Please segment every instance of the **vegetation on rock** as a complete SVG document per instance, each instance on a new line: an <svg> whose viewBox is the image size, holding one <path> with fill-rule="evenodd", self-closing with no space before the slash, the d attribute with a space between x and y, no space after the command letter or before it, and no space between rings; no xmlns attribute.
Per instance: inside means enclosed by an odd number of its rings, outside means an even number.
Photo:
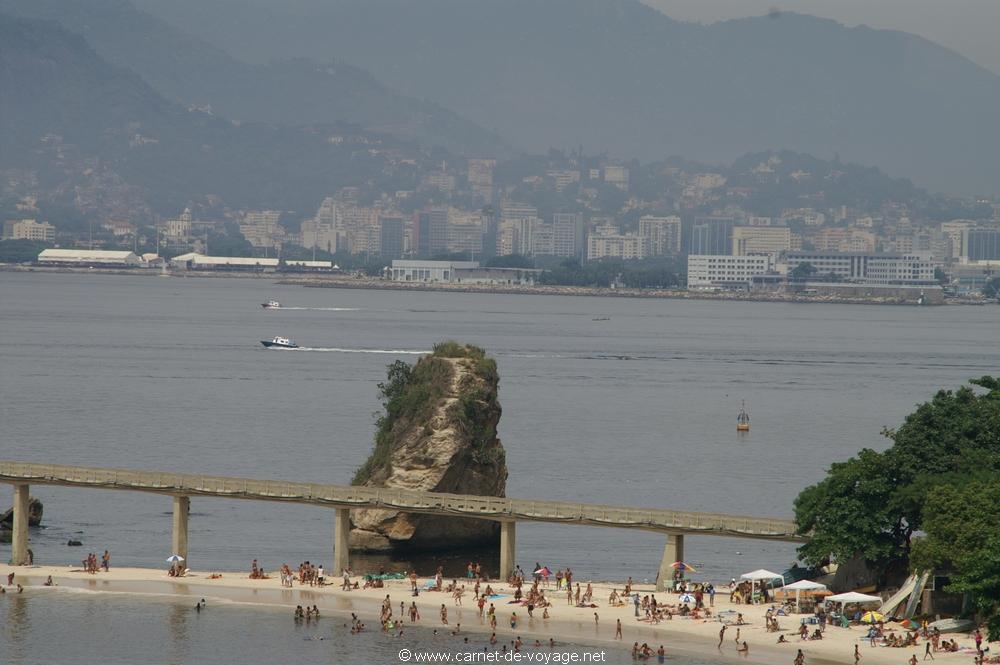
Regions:
<svg viewBox="0 0 1000 665"><path fill-rule="evenodd" d="M389 475L394 444L405 430L417 423L423 423L426 430L436 405L450 389L454 376L454 368L449 359L465 358L469 360L474 375L488 386L495 386L498 381L496 363L480 348L451 341L436 344L431 355L420 358L414 365L398 360L387 366L387 379L378 385L384 412L376 418L375 449L355 474L351 484L362 485L377 475ZM502 448L489 449L487 445L495 439L496 431L483 405L496 400L496 389L470 385L474 382L467 377L459 387L458 401L449 408L449 413L461 427L462 433L474 443L474 460L484 463L504 454Z"/></svg>

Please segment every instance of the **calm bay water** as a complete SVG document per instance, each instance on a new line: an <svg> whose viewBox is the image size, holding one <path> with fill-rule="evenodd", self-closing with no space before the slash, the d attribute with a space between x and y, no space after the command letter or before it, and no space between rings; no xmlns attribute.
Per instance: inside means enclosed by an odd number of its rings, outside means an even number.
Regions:
<svg viewBox="0 0 1000 665"><path fill-rule="evenodd" d="M504 413L499 431L507 451L510 496L790 517L793 499L803 486L821 478L828 465L867 447L885 447L880 428L893 425L940 387L957 387L971 377L1000 372L1000 307L917 308L361 291L280 286L265 280L0 273L0 458L345 483L370 451L378 389L387 364L450 338L482 345L498 360ZM140 494L35 487L32 493L44 501L46 528L31 533L36 562L59 564L77 562L89 551L111 550L114 565L160 566L170 553L170 501ZM192 501L190 545L192 568L245 569L255 557L268 567L329 559L332 535L331 511L296 506L197 498ZM653 578L663 548L661 536L595 527L519 525L518 561L525 568L537 562L575 569L581 578ZM793 545L707 537L687 539L687 558L713 580L763 566L781 570L796 558ZM257 340L288 335L308 349L267 352ZM754 421L751 435L739 437L734 418L744 398ZM272 297L295 309L264 311L258 304ZM70 537L83 540L84 548L66 548Z"/></svg>

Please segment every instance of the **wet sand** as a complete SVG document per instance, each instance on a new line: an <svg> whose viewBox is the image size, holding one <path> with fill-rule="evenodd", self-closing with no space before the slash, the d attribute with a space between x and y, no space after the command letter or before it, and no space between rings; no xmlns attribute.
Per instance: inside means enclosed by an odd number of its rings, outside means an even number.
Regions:
<svg viewBox="0 0 1000 665"><path fill-rule="evenodd" d="M542 608L536 608L534 618L528 618L526 606L510 604L513 591L505 584L494 582L493 589L504 597L492 601L496 609L498 639L511 639L518 634L524 639L577 643L629 650L633 642L647 643L655 650L662 643L670 654L722 660L743 659L761 665L792 662L801 647L809 663L853 663L854 644L861 645L862 665L903 665L913 653L923 660L923 640L914 649L871 647L862 639L866 631L863 627L841 628L828 626L822 641L800 641L796 633L801 615L778 617L788 644L776 644L779 635L764 631L765 605L731 605L728 601L728 588L716 595L715 609L741 611L748 626L728 626L721 650L717 646L721 625L715 617L699 620L676 618L653 625L636 619L633 606L608 607L608 598L613 587L621 592L623 584L594 583L594 608L579 608L568 605L564 592L556 592L554 585L545 590L552 603L548 620L542 620ZM378 630L379 608L388 593L396 614L402 601L407 609L415 600L421 614L418 627L452 630L459 622L463 632L490 633L489 623L479 615L471 584L467 584L462 607L456 606L451 593L422 591L428 580L421 577L419 597L411 597L409 580L386 581L384 588L343 591L339 589L340 578L329 578L332 583L321 587L295 585L292 589L281 587L276 573L272 579L250 580L246 573L221 572L221 578L210 580L208 572L193 571L182 578L171 578L162 570L113 567L109 573L88 574L75 568L50 566L5 568L2 573L16 572L15 582L28 587L40 586L50 574L58 587L112 593L186 596L194 602L201 598L230 603L246 603L288 608L289 614L296 605L317 605L324 614L346 617L353 611L373 630ZM936 659L944 663L971 662L973 653L935 653ZM749 646L749 656L736 653L736 629ZM448 608L449 626L443 626L438 615L442 603ZM677 595L660 593L657 600L670 604L677 603ZM622 620L623 640L614 640L616 619ZM974 642L967 634L958 634L960 645L972 647ZM642 595L655 592L650 585L638 585L633 589ZM516 629L510 627L511 612L516 612L519 619ZM585 590L587 580L579 580ZM600 616L595 625L594 612Z"/></svg>

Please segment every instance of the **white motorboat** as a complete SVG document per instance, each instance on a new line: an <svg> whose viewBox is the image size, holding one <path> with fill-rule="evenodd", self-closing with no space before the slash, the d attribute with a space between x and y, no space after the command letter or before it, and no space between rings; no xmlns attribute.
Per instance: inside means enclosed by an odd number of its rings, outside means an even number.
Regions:
<svg viewBox="0 0 1000 665"><path fill-rule="evenodd" d="M275 300L269 300L266 302L261 304L262 307L266 309L271 309L280 308L281 306L279 302Z"/></svg>
<svg viewBox="0 0 1000 665"><path fill-rule="evenodd" d="M300 347L289 338L276 336L270 340L261 340L261 344L266 348L272 348L295 349Z"/></svg>

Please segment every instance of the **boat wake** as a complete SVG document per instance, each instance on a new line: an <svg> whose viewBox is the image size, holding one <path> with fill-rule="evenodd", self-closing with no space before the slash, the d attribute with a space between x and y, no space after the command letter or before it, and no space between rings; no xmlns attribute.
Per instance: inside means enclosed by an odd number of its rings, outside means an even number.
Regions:
<svg viewBox="0 0 1000 665"><path fill-rule="evenodd" d="M279 349L286 351L302 351L323 352L346 353L361 353L378 354L401 355L422 355L432 353L428 350L385 349L344 348L334 347L305 347L301 346L293 349Z"/></svg>
<svg viewBox="0 0 1000 665"><path fill-rule="evenodd" d="M280 310L314 311L360 311L360 308L346 307L311 307L289 306L281 306L279 307L272 307L267 309Z"/></svg>

